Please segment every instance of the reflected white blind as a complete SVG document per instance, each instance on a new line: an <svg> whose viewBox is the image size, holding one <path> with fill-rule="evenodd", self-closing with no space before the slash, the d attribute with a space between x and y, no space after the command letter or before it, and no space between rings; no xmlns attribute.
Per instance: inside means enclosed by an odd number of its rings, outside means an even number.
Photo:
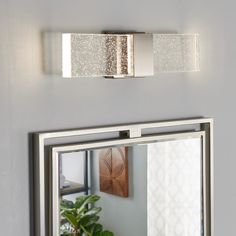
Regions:
<svg viewBox="0 0 236 236"><path fill-rule="evenodd" d="M148 197L148 236L199 236L203 235L202 200L202 180L201 142L201 138L196 138L192 139L189 139L148 144Z"/></svg>

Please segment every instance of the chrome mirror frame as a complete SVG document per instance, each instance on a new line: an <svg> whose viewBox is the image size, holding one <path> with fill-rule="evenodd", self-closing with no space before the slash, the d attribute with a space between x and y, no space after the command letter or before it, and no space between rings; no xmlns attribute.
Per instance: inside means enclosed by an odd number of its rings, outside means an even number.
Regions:
<svg viewBox="0 0 236 236"><path fill-rule="evenodd" d="M137 143L144 143L154 141L186 138L199 136L202 137L203 148L204 170L203 174L204 182L204 222L205 236L213 236L213 185L213 119L209 118L191 118L189 119L173 120L154 122L141 123L122 125L110 126L94 128L65 130L48 132L40 132L34 133L34 157L35 189L34 193L35 223L35 236L53 236L58 235L58 209L59 205L58 200L58 177L57 173L58 167L58 156L62 153L72 151L76 151L101 147L125 145L129 145ZM47 161L51 163L49 171L51 175L47 177L45 168ZM45 189L49 179L50 189ZM48 206L50 211L45 210ZM46 224L50 221L50 225ZM46 217L50 214L49 218Z"/></svg>

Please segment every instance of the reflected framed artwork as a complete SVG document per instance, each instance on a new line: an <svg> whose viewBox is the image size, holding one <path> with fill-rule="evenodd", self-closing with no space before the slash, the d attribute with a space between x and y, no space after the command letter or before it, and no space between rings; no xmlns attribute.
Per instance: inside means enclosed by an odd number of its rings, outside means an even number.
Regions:
<svg viewBox="0 0 236 236"><path fill-rule="evenodd" d="M128 148L126 147L115 147L117 148L112 148L104 149L100 151L99 160L99 169L100 187L100 191L119 196L124 197L128 197L129 187L128 164Z"/></svg>

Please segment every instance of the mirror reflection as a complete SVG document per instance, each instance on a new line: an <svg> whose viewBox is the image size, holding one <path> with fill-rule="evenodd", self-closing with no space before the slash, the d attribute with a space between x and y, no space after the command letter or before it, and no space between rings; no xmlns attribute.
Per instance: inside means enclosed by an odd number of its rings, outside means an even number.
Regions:
<svg viewBox="0 0 236 236"><path fill-rule="evenodd" d="M59 168L60 192L60 235L87 236L188 236L204 236L203 201L203 175L202 138L194 138L167 141L131 146L124 146L60 154Z"/></svg>

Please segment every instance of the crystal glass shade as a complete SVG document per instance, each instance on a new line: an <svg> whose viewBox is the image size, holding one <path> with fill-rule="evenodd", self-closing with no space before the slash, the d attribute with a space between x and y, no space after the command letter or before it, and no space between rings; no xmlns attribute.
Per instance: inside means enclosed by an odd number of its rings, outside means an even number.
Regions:
<svg viewBox="0 0 236 236"><path fill-rule="evenodd" d="M154 73L156 74L160 72L184 72L199 71L199 58L200 60L199 53L199 34L153 34L154 60Z"/></svg>
<svg viewBox="0 0 236 236"><path fill-rule="evenodd" d="M119 35L97 34L62 34L62 56L63 62L62 60L63 77L85 77L116 76L133 76L133 54L132 35Z"/></svg>

